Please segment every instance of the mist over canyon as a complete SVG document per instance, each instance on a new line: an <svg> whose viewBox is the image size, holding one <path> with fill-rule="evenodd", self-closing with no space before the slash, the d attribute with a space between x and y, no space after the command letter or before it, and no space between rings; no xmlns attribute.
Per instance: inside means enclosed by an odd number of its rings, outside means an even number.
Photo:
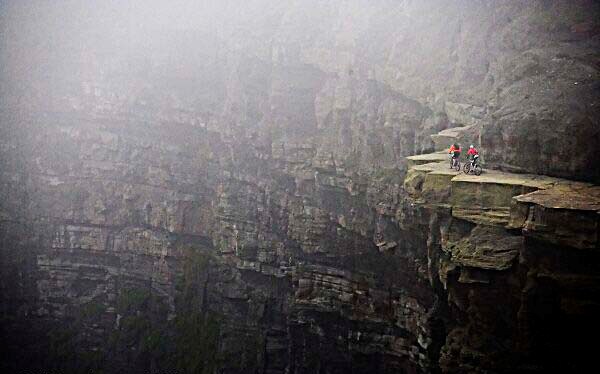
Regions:
<svg viewBox="0 0 600 374"><path fill-rule="evenodd" d="M596 362L596 341L600 334L600 2L592 0L461 0L117 1L6 1L0 1L0 335L0 371L7 373L259 373L263 374L584 372ZM470 144L478 149L483 170L480 176L449 168L448 147L461 144L463 165Z"/></svg>

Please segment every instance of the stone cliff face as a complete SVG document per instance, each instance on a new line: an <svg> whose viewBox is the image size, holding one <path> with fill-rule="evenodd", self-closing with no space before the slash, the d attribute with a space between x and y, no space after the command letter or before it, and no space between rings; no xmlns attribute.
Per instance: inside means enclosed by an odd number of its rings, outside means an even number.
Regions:
<svg viewBox="0 0 600 374"><path fill-rule="evenodd" d="M482 372L578 370L593 360L592 346L574 344L598 335L598 225L600 202L598 163L598 5L594 2L357 2L324 4L300 1L287 4L256 2L241 10L230 4L208 7L187 18L192 26L180 29L136 22L150 15L135 5L124 15L114 15L114 4L99 8L3 5L0 152L0 291L3 335L15 341L2 350L2 368L117 372L178 370L182 372L265 373ZM452 141L480 144L486 172L478 177L452 171L442 150ZM62 10L77 17L64 20ZM37 13L46 15L41 28Z"/></svg>

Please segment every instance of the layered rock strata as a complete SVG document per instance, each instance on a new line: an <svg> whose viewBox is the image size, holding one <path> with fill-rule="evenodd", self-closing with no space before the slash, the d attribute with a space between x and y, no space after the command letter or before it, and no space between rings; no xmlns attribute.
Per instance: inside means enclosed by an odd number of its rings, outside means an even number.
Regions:
<svg viewBox="0 0 600 374"><path fill-rule="evenodd" d="M13 341L1 349L3 371L135 372L330 373L581 371L594 359L593 345L572 344L597 337L598 287L598 168L598 7L595 2L428 2L274 3L258 1L243 9L225 4L178 16L182 24L169 28L134 3L124 12L110 4L96 8L67 4L2 4L0 107L0 275L1 332ZM478 177L451 170L443 148L454 142L480 145L485 173Z"/></svg>
<svg viewBox="0 0 600 374"><path fill-rule="evenodd" d="M534 361L543 357L565 371L581 367L587 353L568 351L582 361L567 363L547 358L548 351L557 355L563 340L577 336L589 340L599 325L592 320L596 304L594 291L598 276L595 265L597 260L598 208L597 186L538 175L510 174L486 170L480 177L463 175L448 169L448 162L412 166L404 182L410 207L420 206L427 212L421 224L429 223L428 245L430 270L432 283L439 282L446 291L453 322L446 325L449 331L440 356L440 364L444 371L455 372L478 370L503 371L515 364L510 358L520 357L516 370L544 370ZM555 336L543 332L553 329L554 322L563 324ZM405 214L404 227L414 224L414 215ZM582 323L590 327L586 334L578 330ZM447 176L440 180L440 174Z"/></svg>

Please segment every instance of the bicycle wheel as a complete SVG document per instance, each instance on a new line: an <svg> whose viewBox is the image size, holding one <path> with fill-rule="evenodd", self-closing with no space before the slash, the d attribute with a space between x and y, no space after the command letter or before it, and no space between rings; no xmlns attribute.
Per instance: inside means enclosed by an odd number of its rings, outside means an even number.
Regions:
<svg viewBox="0 0 600 374"><path fill-rule="evenodd" d="M463 170L465 174L469 174L470 170L470 166L471 166L469 162L468 162L464 164L463 169Z"/></svg>
<svg viewBox="0 0 600 374"><path fill-rule="evenodd" d="M455 169L456 171L460 171L461 169L461 165L459 160L456 160Z"/></svg>
<svg viewBox="0 0 600 374"><path fill-rule="evenodd" d="M481 166L477 165L474 166L474 172L476 176L477 174L477 176L481 175L482 171L482 170Z"/></svg>

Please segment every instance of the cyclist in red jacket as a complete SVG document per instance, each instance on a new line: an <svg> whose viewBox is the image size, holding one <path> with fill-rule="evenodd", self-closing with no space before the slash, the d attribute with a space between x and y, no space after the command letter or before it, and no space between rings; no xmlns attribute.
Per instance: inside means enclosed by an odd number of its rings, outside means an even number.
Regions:
<svg viewBox="0 0 600 374"><path fill-rule="evenodd" d="M471 144L467 153L467 157L470 159L473 159L476 163L479 156L477 149L472 145Z"/></svg>

